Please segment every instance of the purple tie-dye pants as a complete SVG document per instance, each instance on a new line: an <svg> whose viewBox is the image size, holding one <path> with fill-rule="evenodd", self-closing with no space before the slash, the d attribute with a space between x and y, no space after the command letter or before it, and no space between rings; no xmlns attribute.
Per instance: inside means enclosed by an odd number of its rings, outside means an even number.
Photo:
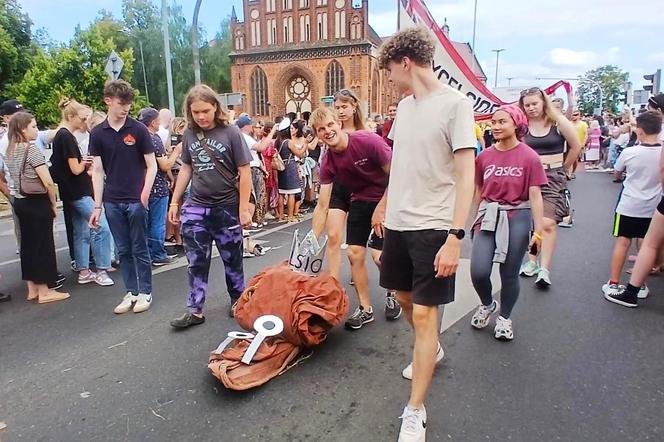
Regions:
<svg viewBox="0 0 664 442"><path fill-rule="evenodd" d="M208 289L208 280L212 249L212 242L214 241L224 264L227 289L231 299L231 303L238 299L245 287L243 267L243 240L237 207L204 207L188 202L182 207L181 218L181 233L185 250L189 264L188 269L190 289L188 304L189 311L201 314Z"/></svg>

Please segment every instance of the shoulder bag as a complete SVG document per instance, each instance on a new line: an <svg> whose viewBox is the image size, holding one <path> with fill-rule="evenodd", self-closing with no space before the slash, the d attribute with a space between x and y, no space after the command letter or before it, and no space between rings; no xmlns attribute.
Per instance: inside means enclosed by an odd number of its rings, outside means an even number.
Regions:
<svg viewBox="0 0 664 442"><path fill-rule="evenodd" d="M271 166L273 170L275 170L279 172L281 172L285 170L285 164L282 157L281 156L281 148L283 147L283 143L273 157Z"/></svg>
<svg viewBox="0 0 664 442"><path fill-rule="evenodd" d="M21 166L18 182L20 194L25 196L32 195L39 195L46 194L47 190L40 178L38 176L35 178L30 178L25 175L25 171L29 150L31 147L31 145L27 145Z"/></svg>
<svg viewBox="0 0 664 442"><path fill-rule="evenodd" d="M216 170L226 179L233 184L235 188L239 190L239 174L235 174L219 160L207 143L207 142L202 132L197 132L196 134L197 138L200 142L201 146L206 152L211 159Z"/></svg>

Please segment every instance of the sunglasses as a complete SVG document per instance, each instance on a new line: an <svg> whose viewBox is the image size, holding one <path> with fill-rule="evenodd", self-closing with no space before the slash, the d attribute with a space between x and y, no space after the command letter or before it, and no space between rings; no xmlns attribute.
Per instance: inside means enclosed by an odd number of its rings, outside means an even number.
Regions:
<svg viewBox="0 0 664 442"><path fill-rule="evenodd" d="M357 97L351 90L347 89L342 89L334 95L335 101L338 97L342 96L351 98L353 101L358 102L358 98Z"/></svg>
<svg viewBox="0 0 664 442"><path fill-rule="evenodd" d="M650 105L657 109L662 110L664 111L664 108L652 97L650 97L648 101L649 105Z"/></svg>
<svg viewBox="0 0 664 442"><path fill-rule="evenodd" d="M534 88L525 89L520 92L520 96L523 97L534 94L538 93L542 93L543 95L543 91L538 87L532 87Z"/></svg>

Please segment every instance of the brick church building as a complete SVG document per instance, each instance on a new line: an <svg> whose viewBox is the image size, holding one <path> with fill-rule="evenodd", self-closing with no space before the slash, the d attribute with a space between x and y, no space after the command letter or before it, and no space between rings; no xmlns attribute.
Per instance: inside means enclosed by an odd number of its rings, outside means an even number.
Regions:
<svg viewBox="0 0 664 442"><path fill-rule="evenodd" d="M368 24L368 0L353 5L354 0L244 0L244 22L239 22L234 9L231 18L233 40L232 65L232 90L243 93L243 111L255 116L272 118L290 113L303 117L321 105L322 97L331 96L342 88L352 88L365 104L367 114L385 113L389 104L399 98L387 77L387 73L378 69L377 52L383 41Z"/></svg>
<svg viewBox="0 0 664 442"><path fill-rule="evenodd" d="M231 30L233 38L232 65L231 70L233 91L243 93L243 105L241 110L257 117L268 118L289 114L308 119L308 114L322 104L322 98L331 96L343 88L352 88L362 101L366 115L386 114L388 105L399 100L400 96L384 71L378 68L377 53L383 41L368 23L368 0L243 0L243 22L239 22L234 7L231 18ZM474 66L478 77L485 81L486 77L467 43L453 43L469 66ZM450 28L445 24L443 31L447 34Z"/></svg>

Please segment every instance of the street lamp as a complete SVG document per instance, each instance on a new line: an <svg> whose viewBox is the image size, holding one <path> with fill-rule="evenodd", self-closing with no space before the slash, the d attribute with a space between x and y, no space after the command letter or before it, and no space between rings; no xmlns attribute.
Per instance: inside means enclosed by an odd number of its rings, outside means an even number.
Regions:
<svg viewBox="0 0 664 442"><path fill-rule="evenodd" d="M169 108L172 114L175 115L175 111L173 87L170 46L169 29L168 30L169 23L169 19L167 2L166 0L162 0L162 28L164 43L164 50L166 67L167 85L169 105Z"/></svg>
<svg viewBox="0 0 664 442"><path fill-rule="evenodd" d="M498 71L499 59L499 54L504 51L506 50L504 49L495 49L490 51L495 52L496 52L496 67L495 72L494 89L497 88Z"/></svg>

